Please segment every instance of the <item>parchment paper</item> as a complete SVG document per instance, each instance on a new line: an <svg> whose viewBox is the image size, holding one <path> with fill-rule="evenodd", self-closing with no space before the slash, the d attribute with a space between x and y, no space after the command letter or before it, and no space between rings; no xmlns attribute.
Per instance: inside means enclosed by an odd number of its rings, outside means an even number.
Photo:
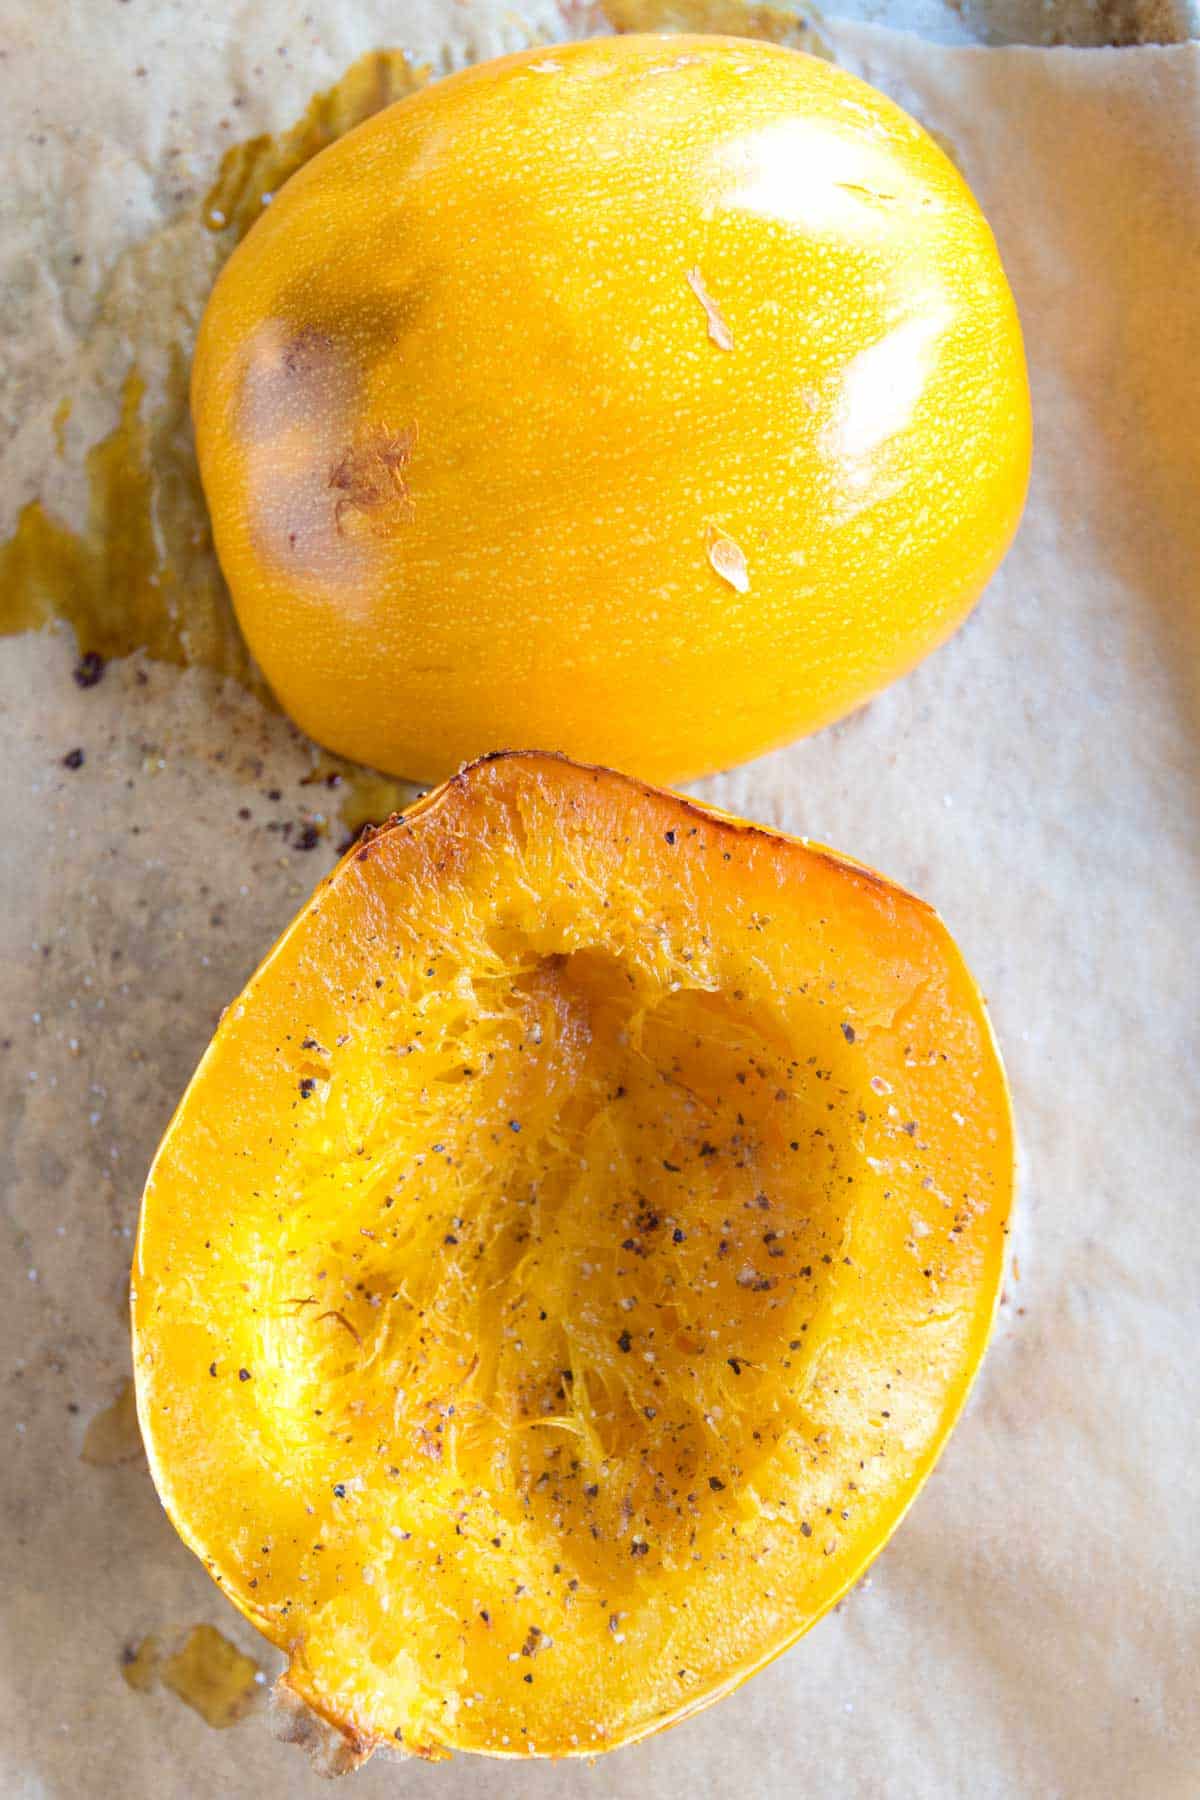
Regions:
<svg viewBox="0 0 1200 1800"><path fill-rule="evenodd" d="M1197 1204L1198 676L1200 627L1200 50L950 50L862 26L833 26L835 51L939 131L992 218L1024 318L1038 426L1034 488L1019 542L972 622L914 675L837 729L703 786L721 805L821 838L879 866L940 906L986 987L1011 1074L1023 1149L1022 1199L1002 1320L969 1411L930 1485L867 1581L798 1647L736 1695L676 1731L595 1765L371 1764L347 1792L509 1800L969 1796L1169 1797L1200 1794ZM118 1420L92 1429L127 1379L125 1281L139 1191L152 1150L218 1014L332 858L336 831L300 850L319 754L233 680L137 658L110 663L97 686L76 686L71 637L52 631L0 640L0 1139L7 1228L0 1329L0 1788L8 1796L304 1796L325 1791L297 1751L272 1740L262 1710L217 1732L167 1688L134 1692L121 1659L145 1638L211 1621L273 1673L275 1664L175 1538ZM489 0L236 6L7 0L0 37L1 175L0 537L37 493L77 523L85 506L84 451L113 425L153 283L96 350L109 271L204 189L233 138L285 125L362 50L400 44L438 66L603 23L538 1L520 17ZM75 384L78 402L57 453L54 413Z"/></svg>

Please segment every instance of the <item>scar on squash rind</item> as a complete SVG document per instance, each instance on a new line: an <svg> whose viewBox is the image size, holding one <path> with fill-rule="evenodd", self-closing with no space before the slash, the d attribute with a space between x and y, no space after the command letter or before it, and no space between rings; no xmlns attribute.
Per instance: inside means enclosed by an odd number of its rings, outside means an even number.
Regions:
<svg viewBox="0 0 1200 1800"><path fill-rule="evenodd" d="M400 432L381 431L367 443L349 448L333 463L328 480L329 489L337 496L334 503L334 523L339 534L345 534L350 517L357 514L371 521L397 514L410 515L413 507L404 473L411 462L417 436L415 426Z"/></svg>

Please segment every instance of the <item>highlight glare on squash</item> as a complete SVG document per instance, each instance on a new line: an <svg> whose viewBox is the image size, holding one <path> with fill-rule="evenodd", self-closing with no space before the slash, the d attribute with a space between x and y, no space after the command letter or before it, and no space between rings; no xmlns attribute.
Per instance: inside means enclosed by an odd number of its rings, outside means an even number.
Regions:
<svg viewBox="0 0 1200 1800"><path fill-rule="evenodd" d="M453 1748L507 1755L593 1754L668 1725L738 1683L814 1624L876 1555L924 1480L966 1396L998 1298L1013 1149L1004 1077L979 995L946 929L930 908L861 865L605 771L530 752L477 763L342 859L228 1011L165 1137L146 1189L136 1253L133 1316L139 1414L155 1481L176 1527L234 1603L292 1659L285 1681L361 1755L384 1744L434 1756Z"/></svg>
<svg viewBox="0 0 1200 1800"><path fill-rule="evenodd" d="M824 724L863 702L943 640L965 616L1008 547L1023 505L1030 457L1029 401L1018 319L990 231L960 175L929 136L890 101L845 72L791 49L729 38L631 36L524 52L435 83L355 129L288 181L226 266L204 316L192 379L197 445L218 551L248 643L286 711L321 744L394 774L433 780L498 743L536 742L671 781L725 767Z"/></svg>

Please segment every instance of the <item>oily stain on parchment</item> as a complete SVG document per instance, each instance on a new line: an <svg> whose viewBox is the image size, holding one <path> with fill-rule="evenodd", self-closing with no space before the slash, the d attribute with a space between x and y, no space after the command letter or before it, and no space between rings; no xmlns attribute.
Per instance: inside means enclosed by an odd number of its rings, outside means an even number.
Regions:
<svg viewBox="0 0 1200 1800"><path fill-rule="evenodd" d="M156 661L232 676L269 707L275 704L243 641L214 551L191 432L187 382L196 325L220 267L277 189L312 156L370 115L423 85L426 77L398 50L365 55L331 88L317 94L294 127L274 137L262 135L230 148L206 197L126 253L106 283L95 333L97 360L103 370L108 337L138 338L158 364L153 385L137 365L127 370L121 390L119 422L84 457L88 507L82 526L69 525L36 499L21 510L13 536L0 545L0 637L62 623L72 627L80 653L108 660L141 651ZM337 789L337 817L350 834L402 807L410 796L409 786L327 755L321 771ZM56 450L63 456L72 402L64 396L52 418Z"/></svg>
<svg viewBox="0 0 1200 1800"><path fill-rule="evenodd" d="M114 1467L137 1460L143 1453L143 1443L138 1422L133 1381L126 1380L112 1403L93 1416L87 1427L80 1455L82 1461L95 1467Z"/></svg>
<svg viewBox="0 0 1200 1800"><path fill-rule="evenodd" d="M168 1649L155 1634L122 1652L121 1669L124 1680L132 1690L146 1694L161 1685L170 1689L216 1730L234 1726L254 1708L263 1692L265 1678L258 1664L239 1650L217 1629L206 1623L193 1627L173 1649Z"/></svg>
<svg viewBox="0 0 1200 1800"><path fill-rule="evenodd" d="M73 628L81 654L92 652L107 660L143 649L152 659L182 666L193 664L232 674L259 691L213 553L195 463L186 434L186 376L182 348L176 347L173 377L153 418L145 417L145 382L135 368L124 378L119 425L85 454L89 512L82 530L74 530L34 500L21 511L14 535L0 547L0 634L31 630L61 619Z"/></svg>
<svg viewBox="0 0 1200 1800"><path fill-rule="evenodd" d="M786 45L832 60L832 51L820 33L816 8L790 7L746 0L604 0L603 15L618 34L641 32L681 32L741 36Z"/></svg>
<svg viewBox="0 0 1200 1800"><path fill-rule="evenodd" d="M75 632L80 651L108 658L143 651L155 660L231 674L268 702L270 697L246 650L216 561L190 430L187 378L196 324L219 267L261 212L266 199L313 155L371 114L424 84L402 52L379 52L360 59L333 88L316 95L297 124L277 137L259 136L229 150L207 197L128 252L106 285L97 336L129 324L165 356L153 408L147 405L147 380L135 365L124 377L119 423L86 453L87 518L81 529L72 528L34 500L20 514L15 532L0 548L0 636L65 621ZM64 398L53 419L60 455L70 406ZM173 279L160 279L165 261Z"/></svg>
<svg viewBox="0 0 1200 1800"><path fill-rule="evenodd" d="M318 152L379 111L423 87L431 77L427 69L415 69L402 51L381 51L360 58L336 84L313 97L300 121L276 138L264 133L231 148L223 157L216 180L202 203L202 216L208 229L232 237L226 248L231 249L247 231L282 184Z"/></svg>
<svg viewBox="0 0 1200 1800"><path fill-rule="evenodd" d="M228 150L208 194L118 260L99 298L97 324L82 359L99 391L112 393L113 347L134 340L143 346L139 364L125 369L117 425L85 453L86 519L70 525L37 499L23 507L13 535L0 545L0 637L65 623L73 630L80 653L107 659L138 653L180 667L197 666L235 678L267 705L275 704L241 637L215 554L192 439L187 395L191 353L201 312L220 267L284 182L314 155L366 118L423 86L430 76L399 51L379 51L360 58L335 85L317 94L295 126L277 135L258 135ZM606 18L618 33L649 30L725 32L828 53L810 19L778 6L731 0L608 0ZM329 755L322 759L343 825L350 832L402 808L412 787ZM57 453L64 456L73 400L64 394L51 420Z"/></svg>

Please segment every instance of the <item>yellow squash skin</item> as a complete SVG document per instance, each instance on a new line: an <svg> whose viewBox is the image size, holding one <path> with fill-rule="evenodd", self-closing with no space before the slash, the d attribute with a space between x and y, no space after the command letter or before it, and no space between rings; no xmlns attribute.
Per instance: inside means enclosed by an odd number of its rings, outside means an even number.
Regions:
<svg viewBox="0 0 1200 1800"><path fill-rule="evenodd" d="M291 1656L287 1682L362 1755L386 1743L434 1757L455 1748L511 1756L589 1754L638 1739L716 1698L779 1653L827 1611L882 1547L930 1470L981 1359L998 1294L1012 1181L1012 1139L1005 1081L980 997L946 929L929 907L857 864L602 770L527 753L477 763L343 859L227 1012L161 1146L143 1199L132 1303L138 1409L154 1479L175 1526L242 1612Z"/></svg>
<svg viewBox="0 0 1200 1800"><path fill-rule="evenodd" d="M617 38L519 54L460 73L383 112L322 153L286 185L223 270L203 320L192 379L195 429L218 550L247 640L286 711L323 745L396 774L434 780L498 742L534 741L673 781L729 765L838 718L910 667L960 623L1002 557L1021 515L1030 461L1030 412L1019 324L990 230L956 169L908 115L851 75L794 50L731 38Z"/></svg>

